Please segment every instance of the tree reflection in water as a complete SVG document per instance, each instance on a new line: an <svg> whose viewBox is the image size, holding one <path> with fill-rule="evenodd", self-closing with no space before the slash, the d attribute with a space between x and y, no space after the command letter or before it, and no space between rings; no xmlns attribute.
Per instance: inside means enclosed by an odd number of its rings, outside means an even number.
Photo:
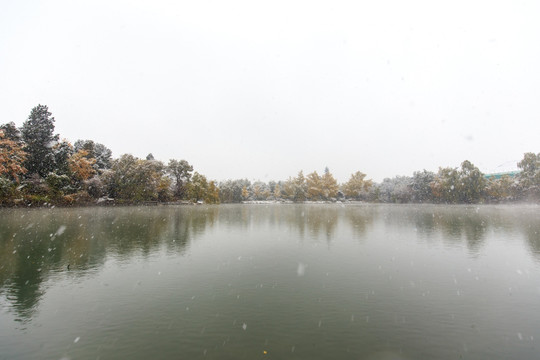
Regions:
<svg viewBox="0 0 540 360"><path fill-rule="evenodd" d="M85 277L101 269L109 258L126 262L134 257L147 258L160 250L172 255L182 255L189 251L190 243L213 227L225 232L228 228L244 230L267 228L296 234L293 238L315 242L324 241L329 245L335 241L341 241L339 236L351 236L357 239L366 239L373 227L398 228L398 234L410 234L413 228L417 236L402 235L406 241L442 242L451 246L465 246L472 256L477 256L492 235L509 239L523 238L534 261L540 261L540 224L537 207L410 205L275 204L271 205L233 205L211 206L90 208L54 209L2 209L0 219L0 300L16 313L18 321L30 320L46 288L43 284L57 276Z"/></svg>
<svg viewBox="0 0 540 360"><path fill-rule="evenodd" d="M214 206L208 207L189 207L177 212L177 208L163 207L92 208L16 210L3 211L0 227L0 299L8 302L13 310L17 312L18 320L25 321L31 318L43 293L42 284L57 273L69 273L69 276L85 276L101 268L109 256L119 260L127 260L134 256L145 258L162 248L177 254L182 254L194 238L204 232L207 226L213 226L218 213L218 208Z"/></svg>

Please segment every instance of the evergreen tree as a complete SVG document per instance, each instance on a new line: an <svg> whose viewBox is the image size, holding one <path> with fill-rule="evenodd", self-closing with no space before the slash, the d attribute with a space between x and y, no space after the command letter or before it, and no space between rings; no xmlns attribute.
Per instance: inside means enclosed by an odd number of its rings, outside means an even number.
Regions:
<svg viewBox="0 0 540 360"><path fill-rule="evenodd" d="M54 172L61 176L63 174L67 176L70 172L69 165L69 158L73 155L74 151L73 152L73 147L67 140L63 139L62 141L54 145L52 151L53 151L55 164Z"/></svg>
<svg viewBox="0 0 540 360"><path fill-rule="evenodd" d="M54 120L46 105L39 105L33 108L28 118L23 124L21 131L25 146L24 150L28 155L25 165L29 175L33 174L37 174L45 178L49 172L53 172L55 168L55 159L53 147L58 140L59 136L54 134Z"/></svg>
<svg viewBox="0 0 540 360"><path fill-rule="evenodd" d="M105 169L110 169L111 165L112 157L112 151L104 145L100 143L97 143L91 140L77 140L74 145L75 152L82 150L86 150L88 154L86 157L90 160L91 158L95 159L95 162L93 166L96 171L101 174Z"/></svg>
<svg viewBox="0 0 540 360"><path fill-rule="evenodd" d="M14 122L11 122L6 124L0 125L0 131L2 131L4 135L4 138L15 142L19 144L20 145L22 145L22 137L20 132L15 125Z"/></svg>

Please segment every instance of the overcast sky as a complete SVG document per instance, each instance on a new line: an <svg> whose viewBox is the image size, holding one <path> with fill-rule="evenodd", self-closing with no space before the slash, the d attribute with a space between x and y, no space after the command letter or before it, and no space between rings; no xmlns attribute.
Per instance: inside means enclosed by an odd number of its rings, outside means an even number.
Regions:
<svg viewBox="0 0 540 360"><path fill-rule="evenodd" d="M197 170L212 179L245 178L252 180L284 180L301 170L322 172L327 165L340 182L346 181L352 172L362 171L375 181L424 169L435 171L441 166L458 166L467 158L485 172L511 167L507 162L521 159L525 152L540 152L540 1L276 1L15 1L1 0L0 5L0 124L13 121L20 127L36 104L47 104L56 120L56 132L68 140L91 139L112 148L115 158L126 152L144 158L148 153L165 162L172 158L188 160Z"/></svg>

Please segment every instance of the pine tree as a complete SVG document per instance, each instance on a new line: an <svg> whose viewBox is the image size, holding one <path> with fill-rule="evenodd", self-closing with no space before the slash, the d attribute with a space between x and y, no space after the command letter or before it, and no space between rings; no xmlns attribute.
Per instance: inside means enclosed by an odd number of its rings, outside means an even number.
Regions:
<svg viewBox="0 0 540 360"><path fill-rule="evenodd" d="M17 128L13 122L11 122L1 125L0 126L0 131L2 131L5 139L11 140L14 141L20 145L22 145L22 140L20 131Z"/></svg>
<svg viewBox="0 0 540 360"><path fill-rule="evenodd" d="M54 134L54 120L46 105L39 105L33 108L28 118L23 124L21 131L25 146L24 150L28 155L25 165L29 175L37 174L44 178L50 172L54 171L55 167L55 160L53 147L58 140L59 136Z"/></svg>
<svg viewBox="0 0 540 360"><path fill-rule="evenodd" d="M78 151L82 149L88 152L87 158L90 159L94 158L95 162L93 166L96 171L100 174L105 170L111 168L112 155L112 151L103 144L97 143L91 140L77 140L74 145L74 150Z"/></svg>

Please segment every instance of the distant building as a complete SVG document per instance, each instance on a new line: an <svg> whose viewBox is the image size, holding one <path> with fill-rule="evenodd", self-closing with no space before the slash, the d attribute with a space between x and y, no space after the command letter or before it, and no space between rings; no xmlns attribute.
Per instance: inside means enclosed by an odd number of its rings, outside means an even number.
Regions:
<svg viewBox="0 0 540 360"><path fill-rule="evenodd" d="M521 171L517 170L512 171L500 172L496 173L484 174L484 177L489 180L496 180L502 178L503 176L507 176L511 178L512 178L516 177L519 173Z"/></svg>

